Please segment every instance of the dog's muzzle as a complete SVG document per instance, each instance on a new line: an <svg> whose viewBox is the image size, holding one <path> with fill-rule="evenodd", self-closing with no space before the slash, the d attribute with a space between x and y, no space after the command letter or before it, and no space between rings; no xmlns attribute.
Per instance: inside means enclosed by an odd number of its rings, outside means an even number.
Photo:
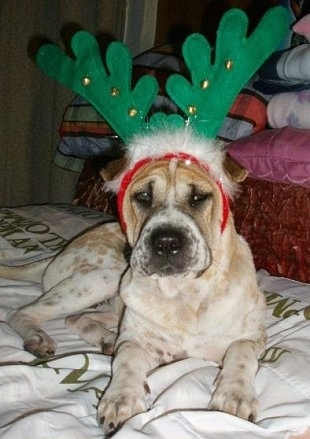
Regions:
<svg viewBox="0 0 310 439"><path fill-rule="evenodd" d="M136 245L134 246L131 258L131 266L145 276L156 276L160 277L173 276L192 276L196 277L210 265L211 261L211 252L200 230L192 218L185 214L179 211L173 211L165 210L160 213L150 218L144 228Z"/></svg>

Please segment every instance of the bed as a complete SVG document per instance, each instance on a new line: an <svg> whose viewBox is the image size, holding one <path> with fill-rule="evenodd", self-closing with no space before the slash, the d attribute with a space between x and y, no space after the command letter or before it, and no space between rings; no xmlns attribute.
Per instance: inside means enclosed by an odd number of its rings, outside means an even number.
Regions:
<svg viewBox="0 0 310 439"><path fill-rule="evenodd" d="M305 439L310 437L310 285L285 278L271 276L265 270L259 270L257 274L259 284L265 293L268 305L268 314L266 320L268 335L267 349L260 361L256 384L261 407L256 423L248 422L227 414L218 412L208 412L206 408L213 388L212 384L218 370L218 364L195 359L187 359L153 370L148 379L152 392L153 405L150 410L127 421L115 435L117 439L143 438L190 439L204 438L217 439L231 438ZM45 328L58 342L57 356L47 360L38 359L23 350L22 339L6 324L6 316L12 310L32 301L41 295L41 284L0 278L0 411L1 415L0 438L29 438L70 439L104 437L96 418L96 406L103 390L109 382L111 370L111 359L67 330L63 318L46 323ZM71 237L96 224L112 220L111 215L90 208L71 205L43 205L12 208L1 208L0 213L0 253L1 263L20 264L49 256L59 251Z"/></svg>
<svg viewBox="0 0 310 439"><path fill-rule="evenodd" d="M249 177L242 184L239 194L232 206L238 230L246 237L253 251L259 286L265 292L268 308L266 319L268 338L266 351L260 360L256 381L260 410L255 424L224 413L206 411L219 365L215 363L191 358L175 362L152 371L148 377L152 398L151 409L127 421L115 434L115 439L145 438L156 439L263 439L310 439L310 429L310 164L309 130L293 128L266 129L268 97L253 88L253 83L249 83L237 98L224 123L220 138L230 141L227 152L249 171ZM111 377L111 359L69 332L61 318L45 323L45 329L56 340L58 347L55 357L39 360L23 350L22 339L5 323L8 313L38 298L42 294L41 284L2 278L0 284L0 439L26 439L33 438L66 439L103 438L103 432L96 419L96 406ZM115 198L105 191L99 169L108 161L121 155L118 140L104 120L84 101L77 96L66 110L60 129L59 152L55 158L57 165L81 172L73 204L12 207L0 209L0 263L19 265L55 254L75 235L88 228L116 217ZM134 73L138 76L145 73L156 74L162 89L155 105L175 111L164 92L164 83L170 71L182 71L184 66L169 46L143 55L135 60Z"/></svg>

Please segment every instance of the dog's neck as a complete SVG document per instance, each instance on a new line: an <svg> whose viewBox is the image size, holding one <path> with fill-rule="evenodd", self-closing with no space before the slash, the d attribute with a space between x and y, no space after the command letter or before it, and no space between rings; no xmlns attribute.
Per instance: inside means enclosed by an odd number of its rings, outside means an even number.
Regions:
<svg viewBox="0 0 310 439"><path fill-rule="evenodd" d="M184 294L184 279L182 278L168 277L162 277L160 278L154 279L154 281L157 285L158 289L163 295L165 297L169 299L175 298L176 297L180 294ZM193 280L195 279L194 275L192 278L190 277L185 278L188 280Z"/></svg>

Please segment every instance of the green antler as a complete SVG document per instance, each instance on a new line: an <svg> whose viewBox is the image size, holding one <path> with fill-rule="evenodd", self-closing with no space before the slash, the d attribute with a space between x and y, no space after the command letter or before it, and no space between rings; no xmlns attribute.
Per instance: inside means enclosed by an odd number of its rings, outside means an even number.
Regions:
<svg viewBox="0 0 310 439"><path fill-rule="evenodd" d="M227 113L239 91L268 56L276 49L288 27L288 17L284 7L274 7L267 12L252 35L247 37L248 18L241 10L231 9L222 17L217 36L215 63L211 64L211 49L206 39L201 34L193 34L186 41L183 47L183 55L192 77L192 83L180 75L173 75L167 80L166 88L171 98L185 114L185 120L179 115L167 115L160 112L156 113L147 121L147 115L158 92L158 84L154 77L147 75L141 77L132 91L131 80L132 60L129 50L123 43L115 42L109 46L106 56L107 70L103 65L97 41L91 34L83 31L76 33L72 40L72 49L76 59L72 59L56 46L50 44L42 46L37 55L37 63L44 72L89 101L106 120L121 138L126 142L135 134L146 130L162 128L180 128L189 123L197 133L205 137L212 138L216 136Z"/></svg>
<svg viewBox="0 0 310 439"><path fill-rule="evenodd" d="M146 116L158 92L158 84L153 76L145 76L140 79L133 90L131 90L131 79L132 59L129 49L122 42L112 42L107 51L106 58L107 72L103 65L97 41L92 35L84 31L79 31L72 39L72 49L76 59L71 58L55 45L47 44L41 47L37 55L37 62L40 68L47 74L89 101L107 121L122 139L126 141L144 128Z"/></svg>
<svg viewBox="0 0 310 439"><path fill-rule="evenodd" d="M166 87L170 96L188 118L188 123L192 125L194 130L205 137L213 138L218 132L228 111L237 95L244 85L271 53L276 49L288 28L288 15L283 7L274 7L267 11L263 18L253 33L247 38L248 19L244 12L238 9L231 9L223 17L220 23L217 35L215 62L211 65L211 49L206 39L201 34L192 34L183 45L183 56L191 74L192 83L188 82L185 78L177 74L171 76L168 80Z"/></svg>

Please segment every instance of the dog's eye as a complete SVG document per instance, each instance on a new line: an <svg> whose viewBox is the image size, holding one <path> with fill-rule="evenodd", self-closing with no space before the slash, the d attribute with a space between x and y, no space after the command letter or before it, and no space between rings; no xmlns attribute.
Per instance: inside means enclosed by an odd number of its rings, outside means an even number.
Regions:
<svg viewBox="0 0 310 439"><path fill-rule="evenodd" d="M191 207L198 207L206 201L212 198L212 193L206 192L199 192L195 190L193 190L192 194L191 194L189 202Z"/></svg>
<svg viewBox="0 0 310 439"><path fill-rule="evenodd" d="M147 207L151 206L152 202L152 191L150 190L145 190L143 191L142 191L135 193L134 198L138 203L146 207Z"/></svg>

